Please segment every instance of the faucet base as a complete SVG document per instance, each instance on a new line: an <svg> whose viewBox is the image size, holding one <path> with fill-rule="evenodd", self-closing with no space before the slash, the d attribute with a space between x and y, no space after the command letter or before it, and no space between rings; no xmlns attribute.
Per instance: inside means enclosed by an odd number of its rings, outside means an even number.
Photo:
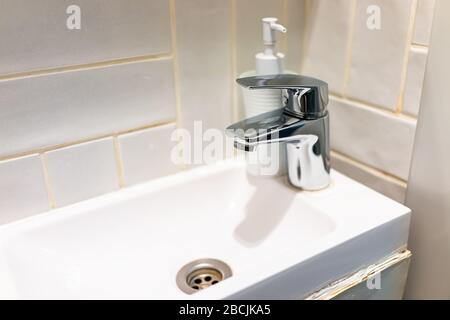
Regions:
<svg viewBox="0 0 450 320"><path fill-rule="evenodd" d="M289 141L286 145L287 151L288 175L290 183L294 186L301 189L314 191L326 188L330 183L330 177L329 170L325 167L322 155L314 153L314 147L317 143L319 138L315 135L303 135L298 136L298 140Z"/></svg>

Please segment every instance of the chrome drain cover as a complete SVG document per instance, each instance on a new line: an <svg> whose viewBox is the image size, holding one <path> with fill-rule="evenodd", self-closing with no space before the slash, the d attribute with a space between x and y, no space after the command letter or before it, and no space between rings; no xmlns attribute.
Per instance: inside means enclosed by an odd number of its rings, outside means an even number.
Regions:
<svg viewBox="0 0 450 320"><path fill-rule="evenodd" d="M216 284L232 275L230 267L220 260L212 259L200 259L190 262L181 268L177 275L176 280L178 287L184 292L188 294L192 294L198 291L209 287Z"/></svg>

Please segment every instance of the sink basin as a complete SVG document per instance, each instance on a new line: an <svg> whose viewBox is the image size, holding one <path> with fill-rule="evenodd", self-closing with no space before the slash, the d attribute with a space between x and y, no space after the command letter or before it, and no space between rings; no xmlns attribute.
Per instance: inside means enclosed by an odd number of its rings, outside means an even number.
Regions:
<svg viewBox="0 0 450 320"><path fill-rule="evenodd" d="M289 186L285 177L273 178L252 177L247 174L245 163L239 160L230 160L196 169L160 179L0 227L0 298L39 299L219 299L227 298L246 299L299 299L333 281L406 247L410 215L409 209L367 188L336 172L332 172L332 185L327 189L315 192L301 192ZM219 259L231 268L232 276L208 288L189 295L179 289L176 282L176 274L186 263L203 258Z"/></svg>

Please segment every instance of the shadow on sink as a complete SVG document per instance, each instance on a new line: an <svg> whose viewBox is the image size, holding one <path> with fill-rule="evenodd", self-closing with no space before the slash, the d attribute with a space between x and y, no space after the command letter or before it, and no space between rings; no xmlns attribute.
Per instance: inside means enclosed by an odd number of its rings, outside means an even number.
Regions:
<svg viewBox="0 0 450 320"><path fill-rule="evenodd" d="M266 239L283 219L288 212L292 202L296 196L298 190L291 187L288 182L286 177L277 178L274 184L274 179L270 179L266 177L261 177L253 176L247 173L247 180L250 185L257 186L254 193L245 208L246 216L244 220L237 226L234 232L234 238L247 247L253 247L258 245ZM277 194L277 199L273 198L273 194Z"/></svg>

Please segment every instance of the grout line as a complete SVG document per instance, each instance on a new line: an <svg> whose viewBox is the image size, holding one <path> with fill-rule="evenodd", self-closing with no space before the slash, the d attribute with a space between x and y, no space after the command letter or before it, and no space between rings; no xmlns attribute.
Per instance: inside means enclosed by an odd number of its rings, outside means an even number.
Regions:
<svg viewBox="0 0 450 320"><path fill-rule="evenodd" d="M345 97L344 97L342 93L336 92L332 90L329 90L329 97L332 98L349 99Z"/></svg>
<svg viewBox="0 0 450 320"><path fill-rule="evenodd" d="M124 168L122 154L120 144L118 140L118 136L114 134L113 139L114 151L115 155L116 165L118 178L119 182L119 187L124 189L125 185Z"/></svg>
<svg viewBox="0 0 450 320"><path fill-rule="evenodd" d="M47 192L49 204L51 209L53 209L57 207L55 197L51 183L51 180L49 174L47 159L45 154L44 153L40 153L39 155L41 162L44 178L45 187Z"/></svg>
<svg viewBox="0 0 450 320"><path fill-rule="evenodd" d="M21 72L3 75L0 75L0 82L5 81L16 80L26 78L38 77L46 75L51 75L72 72L89 70L115 66L126 64L137 63L141 62L163 60L167 60L172 58L172 54L163 53L163 54L148 55L117 59L91 63L52 68L31 71Z"/></svg>
<svg viewBox="0 0 450 320"><path fill-rule="evenodd" d="M182 108L181 104L180 81L180 72L178 56L177 38L176 17L176 7L175 0L169 0L170 21L171 35L171 43L173 60L174 86L176 107L177 121L177 127L180 128L183 126Z"/></svg>
<svg viewBox="0 0 450 320"><path fill-rule="evenodd" d="M428 47L419 45L411 45L410 48L411 51L414 51L423 53L428 54L429 50Z"/></svg>
<svg viewBox="0 0 450 320"><path fill-rule="evenodd" d="M401 119L417 121L417 118L412 116L396 112L377 105L371 104L367 102L356 99L355 98L347 97L340 96L330 92L329 96L333 99L341 102L353 104L358 106L359 107L367 108L376 110L387 115L396 117Z"/></svg>
<svg viewBox="0 0 450 320"><path fill-rule="evenodd" d="M409 61L411 46L413 39L414 32L415 26L415 22L418 5L418 0L413 0L413 4L411 5L411 9L407 39L405 46L404 58L401 75L399 95L397 99L396 113L400 115L403 109L404 100L404 96L406 85L408 70Z"/></svg>
<svg viewBox="0 0 450 320"><path fill-rule="evenodd" d="M304 14L302 42L301 55L302 55L301 59L300 74L303 74L307 59L309 51L310 41L310 22L312 13L311 10L311 5L310 0L305 0L304 3Z"/></svg>
<svg viewBox="0 0 450 320"><path fill-rule="evenodd" d="M5 156L0 156L0 161L3 161L22 157L38 153L42 153L56 150L72 146L97 140L111 137L116 135L116 136L148 129L168 124L172 124L176 121L170 120L161 121L127 130L120 131L88 138L55 145L41 148L28 150L23 152L9 155Z"/></svg>
<svg viewBox="0 0 450 320"><path fill-rule="evenodd" d="M236 4L236 0L230 0L230 19L229 23L230 29L230 48L231 70L231 78L230 80L231 84L230 88L231 92L232 121L235 122L239 120L239 116L238 89L235 80L238 76L237 65L237 20L236 11L237 13ZM237 155L236 154L236 150L233 150L233 156Z"/></svg>
<svg viewBox="0 0 450 320"><path fill-rule="evenodd" d="M372 175L381 177L391 182L406 188L408 182L403 179L391 174L381 170L372 166L355 159L338 151L332 150L331 153L332 157L334 157L342 161L349 163L349 164L367 172Z"/></svg>
<svg viewBox="0 0 450 320"><path fill-rule="evenodd" d="M412 43L411 46L412 49L424 50L428 52L429 48L429 46L421 44Z"/></svg>
<svg viewBox="0 0 450 320"><path fill-rule="evenodd" d="M282 20L284 20L280 23L287 27L288 32L282 37L281 50L278 51L280 52L284 52L287 56L289 60L288 44L289 38L289 31L290 27L289 24L288 4L289 0L282 0L281 6L282 8Z"/></svg>
<svg viewBox="0 0 450 320"><path fill-rule="evenodd" d="M350 78L350 71L352 58L353 48L353 38L356 26L356 17L357 5L356 0L353 0L351 6L350 27L347 36L348 36L347 43L345 63L344 76L343 83L341 89L343 97L347 95L348 86Z"/></svg>
<svg viewBox="0 0 450 320"><path fill-rule="evenodd" d="M230 43L231 55L230 53L231 65L231 80L230 78L231 83L232 113L233 122L238 121L239 117L238 102L238 98L237 87L234 81L238 76L237 71L237 28L236 5L236 0L230 0Z"/></svg>
<svg viewBox="0 0 450 320"><path fill-rule="evenodd" d="M297 53L301 56L300 57L297 67L299 69L296 71L300 73L298 74L302 74L304 62L305 57L303 56L304 52L304 48L306 45L306 31L307 25L306 27L307 6L307 0L302 1L302 16L300 17L302 20L301 29L301 33L298 39L296 40L300 41L300 52Z"/></svg>
<svg viewBox="0 0 450 320"><path fill-rule="evenodd" d="M170 21L171 37L171 42L173 57L174 86L176 106L176 128L183 128L182 104L181 93L180 67L178 56L177 31L176 20L176 5L175 0L169 0ZM185 170L186 168L185 164L181 164L176 167L180 170ZM184 150L181 151L184 152Z"/></svg>

